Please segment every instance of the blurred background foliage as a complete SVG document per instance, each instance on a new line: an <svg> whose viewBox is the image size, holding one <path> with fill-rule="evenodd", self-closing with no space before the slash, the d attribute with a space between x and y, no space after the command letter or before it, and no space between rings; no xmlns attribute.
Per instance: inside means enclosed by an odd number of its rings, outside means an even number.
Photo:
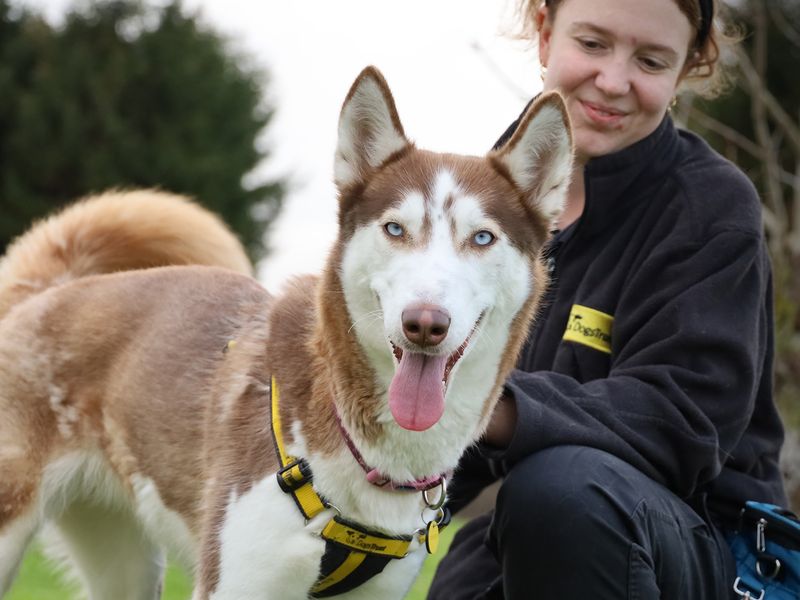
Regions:
<svg viewBox="0 0 800 600"><path fill-rule="evenodd" d="M263 98L269 82L266 73L247 58L233 52L224 38L203 26L176 1L158 9L137 0L91 1L71 10L61 27L52 27L39 15L0 0L0 221L0 253L31 221L80 196L114 187L154 187L191 196L221 215L245 244L253 261L266 255L265 227L279 212L286 185L282 181L253 182L252 171L268 155L256 142L273 114Z"/></svg>

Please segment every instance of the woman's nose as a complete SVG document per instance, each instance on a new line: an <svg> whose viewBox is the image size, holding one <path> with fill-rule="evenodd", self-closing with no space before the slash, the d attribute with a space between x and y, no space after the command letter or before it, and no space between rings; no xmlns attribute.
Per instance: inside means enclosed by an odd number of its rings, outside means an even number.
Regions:
<svg viewBox="0 0 800 600"><path fill-rule="evenodd" d="M620 59L611 59L602 63L595 78L595 86L608 96L622 96L628 93L631 88L630 76L626 62Z"/></svg>

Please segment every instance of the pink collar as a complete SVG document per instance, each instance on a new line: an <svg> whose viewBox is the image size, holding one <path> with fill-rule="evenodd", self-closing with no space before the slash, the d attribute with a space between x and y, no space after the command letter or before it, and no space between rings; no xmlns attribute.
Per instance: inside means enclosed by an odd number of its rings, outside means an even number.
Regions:
<svg viewBox="0 0 800 600"><path fill-rule="evenodd" d="M389 487L389 489L400 491L418 491L425 492L442 485L445 478L445 474L427 477L405 482L396 482L387 476L382 474L375 468L368 466L343 425L338 409L334 406L334 411L340 431L345 441L353 456L365 472L367 481L372 484L378 487Z"/></svg>

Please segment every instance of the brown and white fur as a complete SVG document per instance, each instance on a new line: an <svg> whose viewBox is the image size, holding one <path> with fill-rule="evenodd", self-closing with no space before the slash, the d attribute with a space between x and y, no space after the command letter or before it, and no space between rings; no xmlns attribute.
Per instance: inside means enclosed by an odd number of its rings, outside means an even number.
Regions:
<svg viewBox="0 0 800 600"><path fill-rule="evenodd" d="M387 534L409 534L421 527L422 495L372 486L346 445L336 423L336 411L366 463L400 483L452 471L464 449L482 434L507 373L512 367L547 279L539 257L550 223L560 212L571 169L571 140L564 106L558 95L544 95L531 106L508 145L483 157L437 154L417 149L405 136L389 90L380 73L369 67L355 81L341 111L334 175L339 192L340 234L321 276L294 279L281 296L273 298L246 274L247 264L223 227L186 221L200 209L174 199L159 198L164 214L141 198L91 200L37 226L11 247L0 268L0 594L8 589L27 543L47 523L93 599L151 599L159 596L164 550L176 556L195 576L194 599L305 599L316 579L325 542L317 534L333 513L329 509L306 523L291 498L280 490L274 475L278 466L270 433L269 386L273 374L281 388L281 417L288 451L309 461L317 491L348 519ZM422 365L460 356L447 377L442 409L425 405L430 391L392 405L389 391L399 368L396 349ZM402 598L426 555L416 541L408 557L390 562L383 572L343 598ZM426 340L409 331L408 307L448 316L446 332ZM210 266L157 266L167 263L196 263Z"/></svg>

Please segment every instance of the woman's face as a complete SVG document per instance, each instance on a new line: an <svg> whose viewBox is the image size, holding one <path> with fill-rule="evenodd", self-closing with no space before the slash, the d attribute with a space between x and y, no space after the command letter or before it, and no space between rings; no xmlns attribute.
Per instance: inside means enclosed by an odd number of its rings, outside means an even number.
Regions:
<svg viewBox="0 0 800 600"><path fill-rule="evenodd" d="M580 162L620 150L642 139L657 128L671 102L684 71L689 46L694 34L693 28L674 0L561 0L553 19L547 19L547 8L542 8L538 16L540 26L539 51L541 62L547 68L544 84L544 90L558 90L564 95L573 126L577 157Z"/></svg>

